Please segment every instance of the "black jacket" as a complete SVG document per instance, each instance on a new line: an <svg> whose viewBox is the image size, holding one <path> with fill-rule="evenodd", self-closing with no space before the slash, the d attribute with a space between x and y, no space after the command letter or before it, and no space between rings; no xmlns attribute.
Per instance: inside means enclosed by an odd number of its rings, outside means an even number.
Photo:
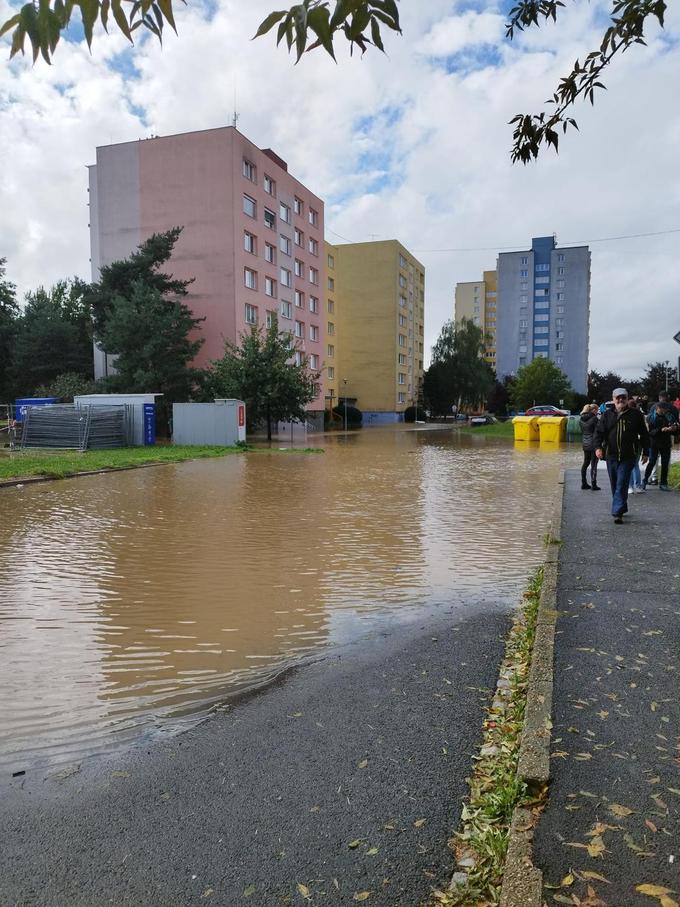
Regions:
<svg viewBox="0 0 680 907"><path fill-rule="evenodd" d="M582 446L585 451L592 451L594 448L594 434L598 421L598 416L593 413L588 413L580 416L580 423L582 431Z"/></svg>
<svg viewBox="0 0 680 907"><path fill-rule="evenodd" d="M641 452L649 447L649 436L644 417L637 409L626 409L619 415L616 411L607 411L601 417L595 429L594 438L595 449L603 448L607 458L622 461L637 458Z"/></svg>

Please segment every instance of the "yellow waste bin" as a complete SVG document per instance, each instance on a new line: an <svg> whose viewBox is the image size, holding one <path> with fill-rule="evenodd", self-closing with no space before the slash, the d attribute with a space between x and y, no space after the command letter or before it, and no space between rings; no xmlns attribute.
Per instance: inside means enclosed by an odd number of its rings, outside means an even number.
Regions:
<svg viewBox="0 0 680 907"><path fill-rule="evenodd" d="M539 416L520 416L513 417L514 441L539 441Z"/></svg>
<svg viewBox="0 0 680 907"><path fill-rule="evenodd" d="M566 433L567 417L561 416L556 417L550 416L538 418L538 425L541 442L556 443L566 440Z"/></svg>

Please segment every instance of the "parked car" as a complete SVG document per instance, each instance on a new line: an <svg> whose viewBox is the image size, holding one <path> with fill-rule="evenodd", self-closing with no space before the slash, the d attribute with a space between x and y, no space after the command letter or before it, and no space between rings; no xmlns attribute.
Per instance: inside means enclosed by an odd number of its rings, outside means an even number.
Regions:
<svg viewBox="0 0 680 907"><path fill-rule="evenodd" d="M471 426L477 426L491 424L495 424L498 420L493 416L489 414L484 414L482 415L472 416L469 421Z"/></svg>
<svg viewBox="0 0 680 907"><path fill-rule="evenodd" d="M529 408L525 411L525 415L530 416L568 416L571 414L569 410L561 409L551 405L538 405Z"/></svg>

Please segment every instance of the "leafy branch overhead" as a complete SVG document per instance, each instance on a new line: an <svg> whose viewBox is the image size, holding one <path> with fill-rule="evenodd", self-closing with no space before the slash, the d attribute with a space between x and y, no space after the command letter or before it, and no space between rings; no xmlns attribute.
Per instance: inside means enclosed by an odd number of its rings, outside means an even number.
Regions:
<svg viewBox="0 0 680 907"><path fill-rule="evenodd" d="M663 28L667 0L613 0L609 23L598 49L576 62L571 72L561 80L548 104L551 109L533 114L517 114L509 123L514 127L511 160L526 163L537 157L544 145L558 149L560 133L578 125L569 112L578 100L584 99L593 103L596 90L603 89L602 74L613 58L634 44L645 44L645 30L650 20ZM88 45L92 44L94 27L99 22L107 32L111 21L132 43L134 32L143 27L161 39L166 24L176 31L172 0L37 0L26 4L0 27L0 35L11 34L10 58L24 50L27 38L35 61L40 54L49 64L62 34L68 26L75 9L79 11ZM385 30L401 33L397 0L303 0L289 8L270 13L257 28L256 38L266 35L276 27L276 46L284 42L298 63L305 52L321 47L335 60L335 38L349 42L351 53L356 45L363 54L371 45L384 52ZM511 41L518 32L550 21L557 22L558 12L566 6L563 0L521 0L510 11L506 34Z"/></svg>

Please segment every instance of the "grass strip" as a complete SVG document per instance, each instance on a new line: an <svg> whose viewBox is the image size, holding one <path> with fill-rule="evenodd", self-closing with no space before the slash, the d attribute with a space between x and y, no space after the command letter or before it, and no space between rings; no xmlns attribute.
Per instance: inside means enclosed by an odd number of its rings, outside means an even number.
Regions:
<svg viewBox="0 0 680 907"><path fill-rule="evenodd" d="M546 791L533 792L516 776L526 703L526 693L536 628L543 573L542 566L532 576L506 642L506 648L493 701L486 711L482 745L469 779L470 793L463 806L460 829L449 842L449 847L454 851L459 868L448 891L433 891L433 903L445 907L485 907L499 903L505 861L513 812L518 805L540 812Z"/></svg>
<svg viewBox="0 0 680 907"><path fill-rule="evenodd" d="M491 437L510 438L514 438L514 427L510 419L505 422L501 422L476 426L464 424L457 428L460 433L480 435Z"/></svg>
<svg viewBox="0 0 680 907"><path fill-rule="evenodd" d="M669 485L680 492L680 461L674 463L670 466L669 475Z"/></svg>

